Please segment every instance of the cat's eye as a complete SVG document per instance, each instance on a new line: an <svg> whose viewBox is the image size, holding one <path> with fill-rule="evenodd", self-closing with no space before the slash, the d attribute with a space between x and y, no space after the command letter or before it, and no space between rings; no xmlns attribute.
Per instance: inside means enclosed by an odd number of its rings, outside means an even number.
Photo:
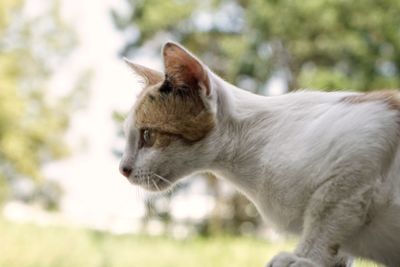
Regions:
<svg viewBox="0 0 400 267"><path fill-rule="evenodd" d="M141 132L141 136L142 146L144 146L149 147L153 145L155 141L155 134L153 130L149 129L143 129Z"/></svg>

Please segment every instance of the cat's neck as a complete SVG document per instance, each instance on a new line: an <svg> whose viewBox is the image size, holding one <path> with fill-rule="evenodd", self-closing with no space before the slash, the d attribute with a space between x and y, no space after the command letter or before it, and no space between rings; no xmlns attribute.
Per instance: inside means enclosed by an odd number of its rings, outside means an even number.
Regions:
<svg viewBox="0 0 400 267"><path fill-rule="evenodd" d="M251 117L262 112L268 112L268 106L266 105L266 101L270 101L272 99L269 97L254 94L247 91L239 88L225 81L218 77L216 77L215 81L216 89L219 105L219 115L217 116L234 120L239 120L245 118Z"/></svg>
<svg viewBox="0 0 400 267"><path fill-rule="evenodd" d="M236 184L247 195L252 194L256 194L259 187L257 179L265 176L266 169L262 168L264 163L259 161L264 158L264 152L269 140L268 135L270 134L268 128L274 119L272 98L253 94L233 86L226 82L221 80L216 80L218 99L218 128L214 138L215 140L215 147L218 153L211 167L212 171L218 175L222 176Z"/></svg>

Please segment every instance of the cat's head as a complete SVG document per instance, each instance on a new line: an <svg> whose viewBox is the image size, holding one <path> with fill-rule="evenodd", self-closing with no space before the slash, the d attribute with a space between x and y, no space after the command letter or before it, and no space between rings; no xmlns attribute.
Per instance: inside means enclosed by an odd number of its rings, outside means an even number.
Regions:
<svg viewBox="0 0 400 267"><path fill-rule="evenodd" d="M159 191L167 188L179 179L205 166L212 157L209 152L213 150L206 140L216 125L216 96L212 89L210 73L204 65L189 52L177 44L169 42L165 44L162 50L165 70L165 74L131 62L127 60L128 65L145 81L145 85L125 122L126 147L120 165L120 172L128 178L131 183L137 184L151 191Z"/></svg>

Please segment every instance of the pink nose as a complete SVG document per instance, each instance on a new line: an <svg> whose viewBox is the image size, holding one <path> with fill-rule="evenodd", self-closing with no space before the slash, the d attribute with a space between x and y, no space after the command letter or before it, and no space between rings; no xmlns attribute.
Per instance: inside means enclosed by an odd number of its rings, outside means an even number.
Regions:
<svg viewBox="0 0 400 267"><path fill-rule="evenodd" d="M120 169L121 174L125 176L125 177L129 177L132 172L132 168L128 166L121 166Z"/></svg>

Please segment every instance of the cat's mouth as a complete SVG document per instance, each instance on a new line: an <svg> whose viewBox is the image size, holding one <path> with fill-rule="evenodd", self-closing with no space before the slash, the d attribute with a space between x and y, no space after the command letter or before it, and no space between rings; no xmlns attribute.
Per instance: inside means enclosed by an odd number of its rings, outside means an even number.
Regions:
<svg viewBox="0 0 400 267"><path fill-rule="evenodd" d="M164 175L162 176L154 172L147 172L149 173L145 173L135 174L128 178L129 182L133 184L138 185L147 190L155 192L160 192L165 190L169 188L174 185L174 182L167 178L170 176Z"/></svg>

